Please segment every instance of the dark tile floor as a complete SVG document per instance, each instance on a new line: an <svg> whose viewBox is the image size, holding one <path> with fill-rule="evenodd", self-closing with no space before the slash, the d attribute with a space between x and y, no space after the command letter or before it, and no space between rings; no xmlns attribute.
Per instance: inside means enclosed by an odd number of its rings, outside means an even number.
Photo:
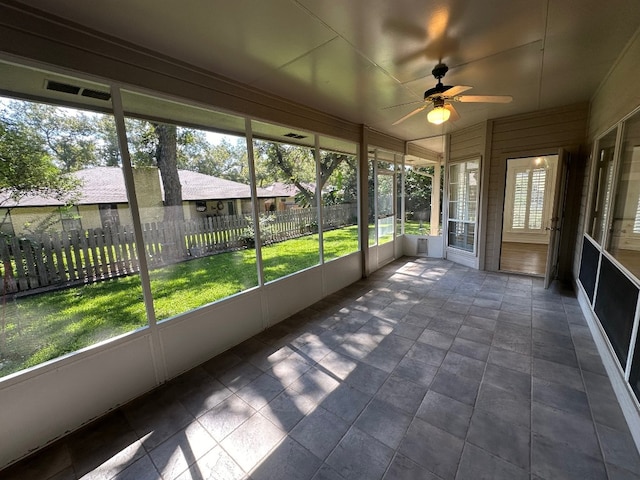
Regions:
<svg viewBox="0 0 640 480"><path fill-rule="evenodd" d="M471 270L442 260L403 258L285 321L114 412L0 474L0 478L38 479L313 479L318 480L433 479L640 479L640 460L574 295L558 289L544 290L539 279Z"/></svg>

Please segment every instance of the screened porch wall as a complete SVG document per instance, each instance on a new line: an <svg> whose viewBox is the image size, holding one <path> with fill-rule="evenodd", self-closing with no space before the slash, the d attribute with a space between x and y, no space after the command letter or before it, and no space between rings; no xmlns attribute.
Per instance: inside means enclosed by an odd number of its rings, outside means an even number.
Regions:
<svg viewBox="0 0 640 480"><path fill-rule="evenodd" d="M186 313L174 319L95 345L21 373L2 379L0 387L0 445L0 469L114 408L150 390L182 372L231 347L300 310L360 279L364 271L373 272L381 265L402 254L402 242L394 242L390 252L362 251L353 253L257 288ZM0 8L0 50L4 60L21 64L26 63L73 76L79 75L125 88L196 104L306 130L321 135L357 143L366 154L368 144L402 153L406 142L346 121L232 82L216 75L144 50L136 46L104 40L65 22L57 23L3 4Z"/></svg>
<svg viewBox="0 0 640 480"><path fill-rule="evenodd" d="M600 245L587 235L591 230L590 226L595 169L593 164L596 153L589 155L589 161L582 173L581 195L572 198L580 199L580 213L575 222L578 229L578 242L575 251L573 276L579 284L577 288L579 300L622 408L637 446L640 448L640 403L632 391L631 384L625 377L624 367L630 362L636 375L640 368L640 343L629 334L630 327L624 319L634 318L637 327L637 313L633 306L633 299L638 297L640 280L624 272L618 261L602 251ZM622 53L592 99L590 106L588 130L588 145L593 146L608 132L640 106L640 90L637 86L637 80L640 76L640 30ZM613 316L605 310L614 295L625 292L625 298L621 304L616 306L617 315ZM604 264L605 278L614 278L621 283L620 288L601 282L599 274ZM621 360L625 351L635 349L634 358ZM639 389L638 376L631 375L631 381L636 381L636 393ZM598 295L602 295L599 302Z"/></svg>
<svg viewBox="0 0 640 480"><path fill-rule="evenodd" d="M261 287L186 313L179 317L90 347L23 372L2 379L0 387L0 469L90 421L163 383L168 379L233 346L326 296L360 279L364 268L361 252L357 252ZM208 105L212 107L300 128L320 134L359 143L363 136L363 127L232 82L208 72L151 53L130 45L101 39L65 22L57 23L2 4L0 8L0 47L4 60L23 63L23 58L45 68L55 64L61 73L95 76L105 82ZM403 150L403 142L385 138L377 143L389 143Z"/></svg>

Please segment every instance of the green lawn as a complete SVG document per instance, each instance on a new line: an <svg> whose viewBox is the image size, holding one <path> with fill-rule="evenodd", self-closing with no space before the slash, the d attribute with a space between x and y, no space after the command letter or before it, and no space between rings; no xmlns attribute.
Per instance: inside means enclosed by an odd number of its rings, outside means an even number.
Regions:
<svg viewBox="0 0 640 480"><path fill-rule="evenodd" d="M430 234L430 223L426 222L411 220L406 220L405 223L405 234L410 234L419 235Z"/></svg>
<svg viewBox="0 0 640 480"><path fill-rule="evenodd" d="M183 262L151 271L151 287L157 320L162 320L221 299L250 288L257 286L258 280L255 256L255 250L251 249L219 254ZM143 324L146 324L146 318L143 318Z"/></svg>
<svg viewBox="0 0 640 480"><path fill-rule="evenodd" d="M63 355L144 326L147 322L139 275L135 275L3 302L0 328L0 377ZM151 287L157 320L162 320L224 298L258 285L255 250L249 249L194 259L151 271ZM319 263L319 242L317 234L298 238L263 247L263 265L265 281L271 281ZM325 259L329 260L356 251L358 247L358 234L357 225L325 232L323 236Z"/></svg>
<svg viewBox="0 0 640 480"><path fill-rule="evenodd" d="M314 234L262 247L263 268L266 283L290 274L319 264L319 234ZM333 259L358 250L358 233L357 226L348 227L324 232L323 237L325 260Z"/></svg>

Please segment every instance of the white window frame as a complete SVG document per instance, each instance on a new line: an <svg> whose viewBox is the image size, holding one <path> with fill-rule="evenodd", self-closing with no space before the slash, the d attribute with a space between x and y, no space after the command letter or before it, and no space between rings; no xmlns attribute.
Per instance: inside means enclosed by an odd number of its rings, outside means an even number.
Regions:
<svg viewBox="0 0 640 480"><path fill-rule="evenodd" d="M481 167L481 157L475 157L469 159L453 162L448 165L447 186L447 202L448 210L446 243L448 248L451 248L461 252L476 255L478 239L478 222L480 191ZM452 223L458 225L473 225L473 245L471 250L450 243L450 235ZM465 165L465 171L464 181L460 188L465 189L461 197L457 197L456 202L462 202L456 209L452 209L452 185L458 185L458 182L453 182L454 176L452 173L453 168ZM469 189L471 176L469 172L475 172L475 193L471 193ZM466 165L472 165L473 163L477 166L472 169L467 168ZM458 180L457 175L455 180Z"/></svg>

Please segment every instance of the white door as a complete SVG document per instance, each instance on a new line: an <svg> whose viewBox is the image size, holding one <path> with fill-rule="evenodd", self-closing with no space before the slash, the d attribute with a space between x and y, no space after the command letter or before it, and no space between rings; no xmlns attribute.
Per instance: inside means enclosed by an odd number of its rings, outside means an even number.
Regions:
<svg viewBox="0 0 640 480"><path fill-rule="evenodd" d="M500 270L511 272L542 276L547 274L552 228L555 228L554 218L556 184L559 179L558 154L507 159L507 168L500 264Z"/></svg>
<svg viewBox="0 0 640 480"><path fill-rule="evenodd" d="M544 288L548 288L551 282L556 278L558 271L558 256L560 244L560 234L563 222L565 185L567 178L566 174L568 153L561 148L558 155L557 172L553 189L553 199L552 215L546 228L548 229L550 234L545 273Z"/></svg>

